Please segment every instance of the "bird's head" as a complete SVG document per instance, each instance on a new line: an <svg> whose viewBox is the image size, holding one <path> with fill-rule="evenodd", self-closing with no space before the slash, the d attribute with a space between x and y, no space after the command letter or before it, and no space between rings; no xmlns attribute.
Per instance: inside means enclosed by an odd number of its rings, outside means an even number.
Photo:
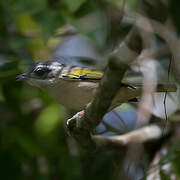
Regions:
<svg viewBox="0 0 180 180"><path fill-rule="evenodd" d="M41 88L53 86L57 83L60 75L63 69L64 65L56 61L43 61L34 64L24 73L17 76L16 75L16 80L19 81L26 81L30 84L34 86L40 87Z"/></svg>

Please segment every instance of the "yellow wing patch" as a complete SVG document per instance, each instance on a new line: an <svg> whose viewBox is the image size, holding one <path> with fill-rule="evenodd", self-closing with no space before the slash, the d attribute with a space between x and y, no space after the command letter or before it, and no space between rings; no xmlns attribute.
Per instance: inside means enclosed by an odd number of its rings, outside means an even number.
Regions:
<svg viewBox="0 0 180 180"><path fill-rule="evenodd" d="M83 69L79 69L71 70L72 71L68 73L69 74L63 76L63 77L71 79L86 80L100 80L102 78L103 74L102 72L98 71L94 71L87 68L81 68Z"/></svg>

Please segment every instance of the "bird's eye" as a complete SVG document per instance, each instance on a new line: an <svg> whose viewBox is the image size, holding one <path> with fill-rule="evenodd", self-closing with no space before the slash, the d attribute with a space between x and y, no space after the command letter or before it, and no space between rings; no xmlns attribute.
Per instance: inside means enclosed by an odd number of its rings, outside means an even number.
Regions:
<svg viewBox="0 0 180 180"><path fill-rule="evenodd" d="M38 76L41 77L46 73L48 72L48 70L44 68L39 69L41 68L37 69L33 72Z"/></svg>

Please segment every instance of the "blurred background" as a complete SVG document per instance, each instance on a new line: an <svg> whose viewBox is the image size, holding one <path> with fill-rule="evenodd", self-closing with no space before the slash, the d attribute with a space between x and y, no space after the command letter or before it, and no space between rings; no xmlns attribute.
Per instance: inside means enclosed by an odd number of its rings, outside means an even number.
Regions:
<svg viewBox="0 0 180 180"><path fill-rule="evenodd" d="M132 26L131 19L123 19L123 8L130 14L139 11L143 2L148 8L152 6L154 1L108 0L95 1L79 0L29 0L25 1L21 0L1 0L0 3L0 179L40 179L44 180L49 179L77 180L92 179L118 179L127 173L131 174L131 179L142 179L146 172L149 161L150 152L155 146L144 151L140 165L132 165L129 172L127 169L127 159L126 152L119 150L104 151L92 154L80 148L74 139L68 135L65 126L65 121L76 113L58 104L46 94L40 90L24 83L15 81L15 76L23 72L32 64L37 61L57 59L61 56L70 56L69 61L65 61L61 58L62 63L73 65L80 65L102 70L104 69L107 63L107 55L116 48L119 43L126 37ZM137 107L133 104L127 103L116 109L113 113L109 113L104 117L104 121L95 129L94 133L107 135L122 134L131 131L134 127L137 115ZM162 12L158 12L159 17L166 12L171 18L167 24L178 33L180 29L180 24L178 20L180 4L178 0L174 0L170 3L167 1L157 1L162 6ZM173 162L173 171L176 176L180 178L180 156L179 139L175 138L171 143L169 152L165 155L160 163L169 160ZM179 95L175 94L168 94L167 101L167 112L171 120L170 123L174 126L178 126L180 121L179 102ZM172 73L168 76L168 72L170 53L166 53L157 63L158 71L158 82L171 82L176 83L176 74ZM156 108L153 109L153 115L150 122L157 122L164 125L165 119L163 104L164 95L156 97ZM138 82L142 82L142 77L136 67L127 73L125 81ZM163 43L159 40L154 43L154 47L160 47ZM168 173L162 173L163 178L170 178ZM157 143L161 144L164 139Z"/></svg>

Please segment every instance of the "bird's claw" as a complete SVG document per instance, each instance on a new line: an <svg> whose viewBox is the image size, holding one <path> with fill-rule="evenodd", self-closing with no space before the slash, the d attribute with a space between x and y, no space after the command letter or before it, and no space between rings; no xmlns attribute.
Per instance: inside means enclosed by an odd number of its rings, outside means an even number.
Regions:
<svg viewBox="0 0 180 180"><path fill-rule="evenodd" d="M67 120L66 125L69 126L70 121L77 118L78 117L82 116L84 114L84 110L81 111L77 113L72 117Z"/></svg>
<svg viewBox="0 0 180 180"><path fill-rule="evenodd" d="M81 111L75 114L73 117L70 118L66 121L66 128L67 128L67 132L70 135L72 134L70 132L72 128L74 126L73 123L70 123L70 122L73 122L73 120L76 120L78 117L81 117L84 114L84 110ZM74 122L76 122L74 121Z"/></svg>

